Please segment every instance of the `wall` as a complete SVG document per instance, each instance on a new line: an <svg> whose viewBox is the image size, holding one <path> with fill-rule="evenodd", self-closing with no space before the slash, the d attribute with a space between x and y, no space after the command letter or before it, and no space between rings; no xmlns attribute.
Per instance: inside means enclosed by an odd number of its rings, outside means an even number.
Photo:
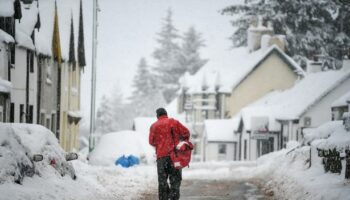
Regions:
<svg viewBox="0 0 350 200"><path fill-rule="evenodd" d="M41 89L40 96L40 109L39 107L40 114L39 123L45 126L53 132L56 133L56 129L57 123L56 125L57 111L57 99L58 97L57 92L58 76L57 78L58 68L58 64L51 58L45 58L41 57L43 58L39 58L40 63L38 64L41 69L41 78L40 91ZM46 124L47 120L50 120L51 124L49 125ZM54 127L51 126L53 122Z"/></svg>
<svg viewBox="0 0 350 200"><path fill-rule="evenodd" d="M259 66L240 84L233 91L231 96L228 101L228 110L231 117L238 113L243 107L255 101L271 91L279 89L285 89L289 88L294 85L295 81L297 80L297 76L292 70L276 53L273 53Z"/></svg>
<svg viewBox="0 0 350 200"><path fill-rule="evenodd" d="M11 69L11 80L12 84L11 97L11 102L15 104L15 122L20 122L20 104L24 104L24 112L26 109L26 82L27 60L27 50L22 48L16 47L16 52L15 67ZM37 105L37 75L38 71L37 64L37 59L34 55L34 72L29 72L29 105L33 105L33 123L36 123L36 119L37 119L36 115Z"/></svg>
<svg viewBox="0 0 350 200"><path fill-rule="evenodd" d="M210 142L206 144L206 148L205 151L206 153L205 157L205 161L223 161L221 160L229 161L233 161L234 159L234 155L235 151L234 147L234 143L218 142ZM226 154L224 155L219 155L219 144L226 144Z"/></svg>
<svg viewBox="0 0 350 200"><path fill-rule="evenodd" d="M7 49L8 45L2 42L0 42L0 79L7 80L8 80L8 63L9 59Z"/></svg>

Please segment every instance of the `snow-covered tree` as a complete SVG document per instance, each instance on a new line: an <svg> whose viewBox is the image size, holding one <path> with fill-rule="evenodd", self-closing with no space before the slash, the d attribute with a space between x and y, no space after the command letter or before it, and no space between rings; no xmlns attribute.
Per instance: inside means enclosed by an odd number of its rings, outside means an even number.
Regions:
<svg viewBox="0 0 350 200"><path fill-rule="evenodd" d="M158 34L157 41L159 45L153 53L153 55L156 61L156 66L155 68L158 74L160 81L160 85L157 86L161 88L167 102L171 101L175 95L175 92L179 89L178 79L182 76L184 72L180 65L178 61L179 53L180 48L177 42L179 38L178 30L174 27L172 17L172 12L170 8L167 13L167 17L163 21L161 30Z"/></svg>
<svg viewBox="0 0 350 200"><path fill-rule="evenodd" d="M131 129L134 117L132 107L131 109L130 105L125 103L118 87L115 87L110 97L104 96L102 97L100 105L97 111L96 122L96 132L103 134L122 130Z"/></svg>
<svg viewBox="0 0 350 200"><path fill-rule="evenodd" d="M235 18L231 24L237 28L231 38L235 47L242 46L247 44L247 36L246 32L253 17L262 16L265 22L269 21L272 22L274 30L276 34L282 34L286 35L287 43L287 53L291 55L298 55L306 57L311 57L316 54L323 53L337 58L341 58L342 50L344 46L350 46L350 29L343 24L349 22L350 12L345 12L344 9L350 9L345 7L340 2L336 1L321 0L295 1L273 0L246 0L244 4L230 6L223 9L222 13L234 15L239 14L242 16Z"/></svg>
<svg viewBox="0 0 350 200"><path fill-rule="evenodd" d="M148 117L150 116L154 116L155 110L159 107L165 106L165 101L161 90L157 86L159 85L157 77L151 72L145 58L141 58L138 67L136 74L134 78L133 83L134 90L130 99L130 106L133 111L134 117L144 116Z"/></svg>
<svg viewBox="0 0 350 200"><path fill-rule="evenodd" d="M184 35L183 40L181 47L179 60L183 73L187 71L192 75L196 73L202 66L206 64L208 60L206 59L202 59L200 56L200 48L205 46L201 33L197 32L193 26L192 25Z"/></svg>
<svg viewBox="0 0 350 200"><path fill-rule="evenodd" d="M114 131L115 131L113 124L114 119L113 114L112 105L109 99L105 96L103 96L101 100L101 102L96 114L96 131L99 133L108 133Z"/></svg>

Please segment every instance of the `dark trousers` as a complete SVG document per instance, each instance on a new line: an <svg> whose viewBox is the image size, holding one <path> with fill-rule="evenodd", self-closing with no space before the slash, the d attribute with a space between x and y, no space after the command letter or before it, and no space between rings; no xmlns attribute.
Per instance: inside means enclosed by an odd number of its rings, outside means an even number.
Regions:
<svg viewBox="0 0 350 200"><path fill-rule="evenodd" d="M180 187L182 178L182 174L181 169L179 170L175 169L172 165L172 164L171 160L169 156L165 157L164 157L157 160L157 166L159 190L159 200L179 200L180 196ZM169 188L168 179L169 178L170 187Z"/></svg>

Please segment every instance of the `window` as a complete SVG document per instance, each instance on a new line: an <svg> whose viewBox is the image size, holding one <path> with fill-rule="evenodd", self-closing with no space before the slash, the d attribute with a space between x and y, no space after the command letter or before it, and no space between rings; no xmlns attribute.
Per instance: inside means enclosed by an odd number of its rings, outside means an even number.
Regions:
<svg viewBox="0 0 350 200"><path fill-rule="evenodd" d="M244 140L244 160L248 159L247 158L247 140Z"/></svg>
<svg viewBox="0 0 350 200"><path fill-rule="evenodd" d="M226 154L226 144L219 144L218 149L218 153L221 154Z"/></svg>
<svg viewBox="0 0 350 200"><path fill-rule="evenodd" d="M48 84L52 84L52 67L53 63L51 59L50 60L46 60L46 83Z"/></svg>
<svg viewBox="0 0 350 200"><path fill-rule="evenodd" d="M46 118L46 126L45 127L49 129L50 129L51 122L50 118Z"/></svg>
<svg viewBox="0 0 350 200"><path fill-rule="evenodd" d="M20 108L19 115L20 121L19 119L20 123L24 123L25 121L25 115L24 108L24 104L20 104Z"/></svg>
<svg viewBox="0 0 350 200"><path fill-rule="evenodd" d="M27 123L33 123L33 112L34 110L32 105L29 105L29 110L28 119Z"/></svg>
<svg viewBox="0 0 350 200"><path fill-rule="evenodd" d="M45 126L45 113L41 113L40 116L40 124L43 126Z"/></svg>
<svg viewBox="0 0 350 200"><path fill-rule="evenodd" d="M311 126L311 117L305 117L304 120L304 126L307 127Z"/></svg>
<svg viewBox="0 0 350 200"><path fill-rule="evenodd" d="M4 122L3 119L4 119L3 116L3 106L0 106L0 122Z"/></svg>
<svg viewBox="0 0 350 200"><path fill-rule="evenodd" d="M27 66L28 66L31 73L35 72L34 71L34 53L32 51L28 50L27 51Z"/></svg>
<svg viewBox="0 0 350 200"><path fill-rule="evenodd" d="M208 105L208 96L209 98L208 94L203 93L202 96L202 105L204 106Z"/></svg>
<svg viewBox="0 0 350 200"><path fill-rule="evenodd" d="M56 131L56 118L55 114L52 114L51 117L51 130L54 134Z"/></svg>
<svg viewBox="0 0 350 200"><path fill-rule="evenodd" d="M10 110L10 122L13 123L14 123L14 118L15 108L15 104L13 103L11 103Z"/></svg>
<svg viewBox="0 0 350 200"><path fill-rule="evenodd" d="M15 45L13 44L10 45L11 53L11 62L13 68L15 65Z"/></svg>

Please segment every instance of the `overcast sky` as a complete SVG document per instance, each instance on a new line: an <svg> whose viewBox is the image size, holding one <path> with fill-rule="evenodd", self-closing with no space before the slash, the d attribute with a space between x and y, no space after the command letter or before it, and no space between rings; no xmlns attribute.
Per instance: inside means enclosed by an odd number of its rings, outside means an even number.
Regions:
<svg viewBox="0 0 350 200"><path fill-rule="evenodd" d="M233 28L229 22L231 17L221 15L218 11L226 6L236 3L240 0L99 0L101 12L99 12L98 43L97 72L97 100L96 109L98 108L100 100L103 95L110 95L112 91L116 87L120 89L124 96L128 96L132 90L131 84L134 73L140 58L145 57L149 64L153 64L152 53L157 45L156 40L156 35L161 29L162 20L166 15L168 7L172 9L174 26L182 33L186 31L192 25L201 33L206 44L206 47L202 49L202 57L210 59L220 59L220 54L229 51L231 44L228 38L233 33ZM92 13L92 0L84 0L85 33L87 61L87 66L82 78L82 87L81 110L85 117L85 121L89 121L90 103L91 65L91 51Z"/></svg>

